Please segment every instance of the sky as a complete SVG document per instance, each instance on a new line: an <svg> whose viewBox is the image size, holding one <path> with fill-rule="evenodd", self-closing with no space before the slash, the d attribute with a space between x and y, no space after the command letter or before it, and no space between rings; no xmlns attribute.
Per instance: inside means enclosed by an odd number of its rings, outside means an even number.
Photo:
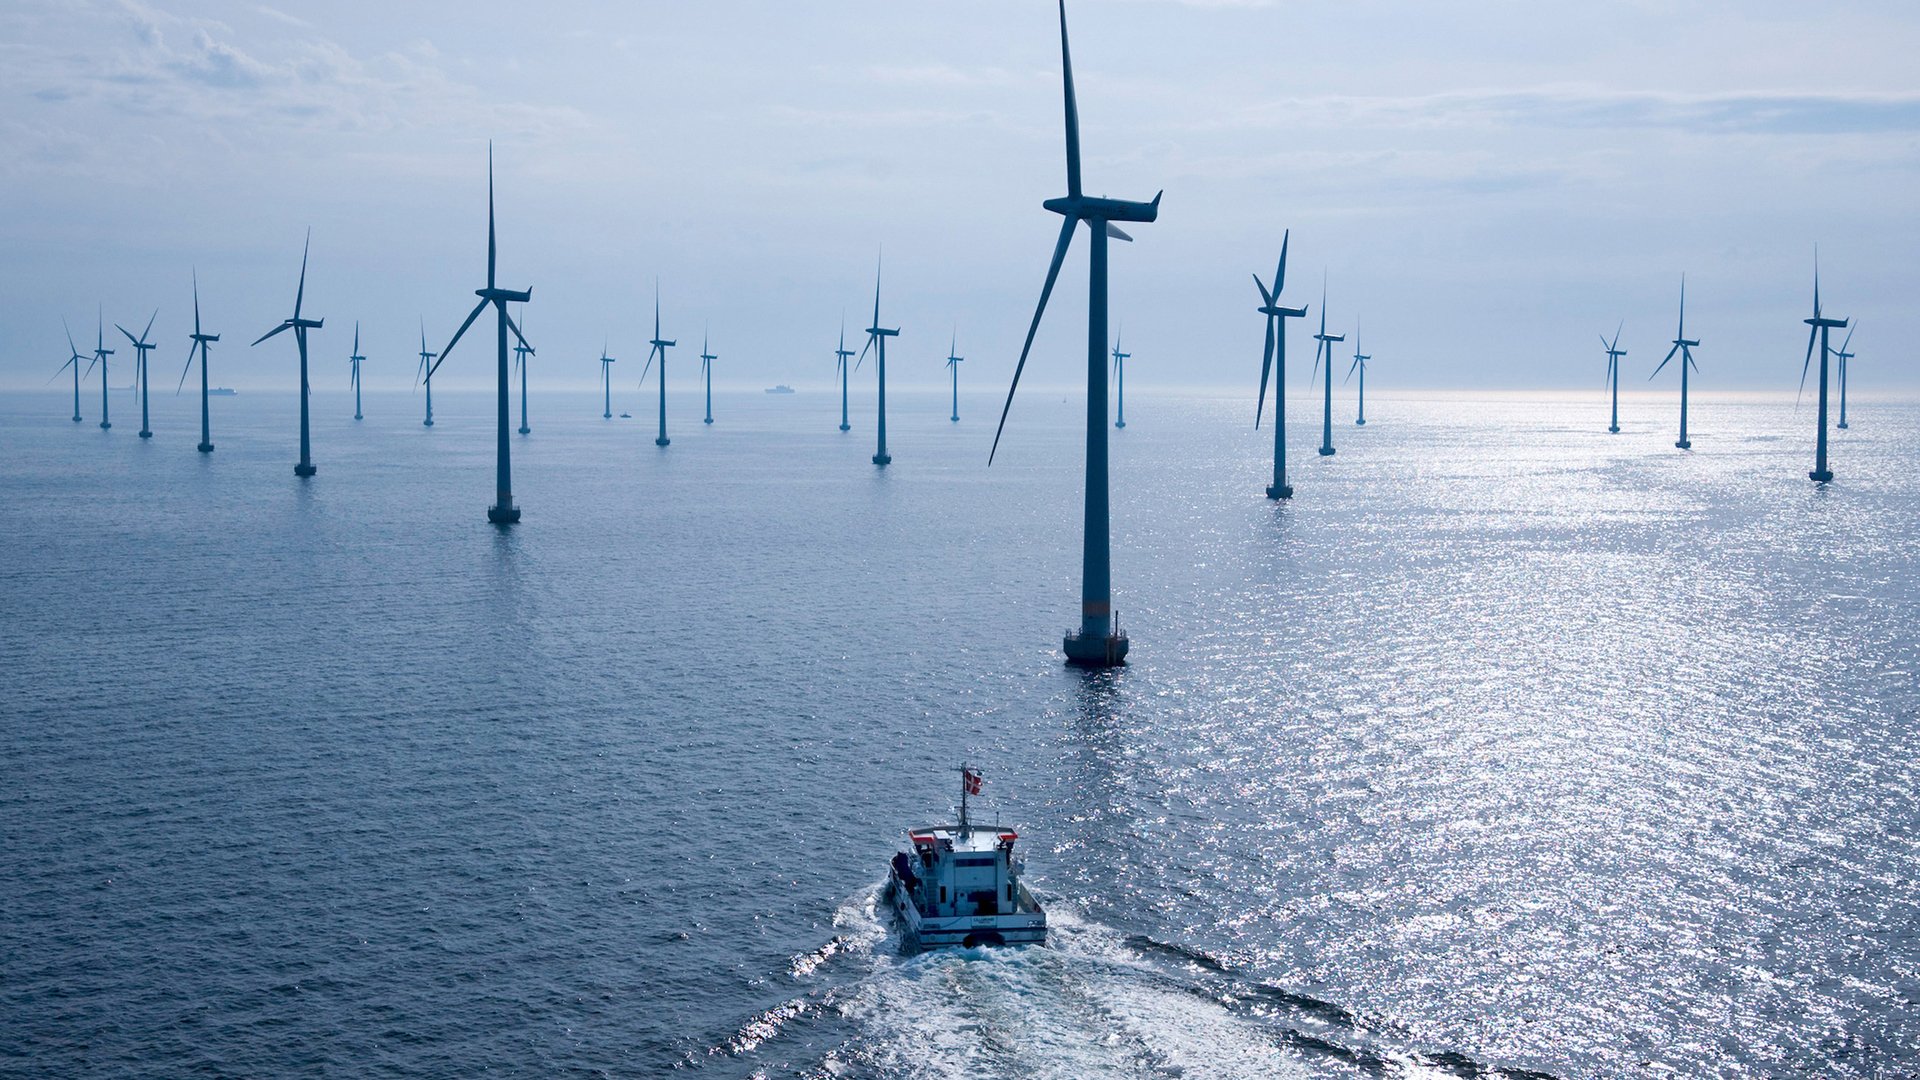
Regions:
<svg viewBox="0 0 1920 1080"><path fill-rule="evenodd" d="M370 388L412 386L422 332L438 352L484 284L487 146L495 153L502 286L534 289L525 317L535 387L596 387L603 342L629 384L645 360L656 280L676 378L691 383L702 333L709 334L720 386L828 385L842 316L858 349L882 252L890 385L942 385L951 340L974 388L1005 388L1037 298L1059 222L1040 202L1065 192L1057 13L1048 0L718 0L526 5L338 0L313 5L11 0L0 15L0 387L41 388L67 354L61 318L90 349L97 310L136 331L157 307L155 382L172 381L186 357L196 270L219 385L283 386L294 368L291 335L246 347L290 313L305 230L313 229L305 314L327 319L313 338L316 385L344 372L357 319ZM1855 389L1920 388L1913 341L1920 332L1920 5L1902 2L1661 2L1069 0L1087 192L1144 200L1165 189L1160 218L1111 251L1111 301L1135 386L1256 390L1264 328L1252 273L1270 281L1285 230L1292 230L1285 302L1315 309L1290 331L1290 382L1304 389L1324 283L1328 326L1372 355L1368 388L1600 388L1606 361L1597 337L1624 321L1624 386L1642 385L1674 335L1683 271L1702 390L1794 390L1803 360L1817 243L1826 312L1857 319ZM1038 387L1085 383L1086 247L1082 233L1054 294L1026 376ZM464 340L435 383L487 386L489 337Z"/></svg>

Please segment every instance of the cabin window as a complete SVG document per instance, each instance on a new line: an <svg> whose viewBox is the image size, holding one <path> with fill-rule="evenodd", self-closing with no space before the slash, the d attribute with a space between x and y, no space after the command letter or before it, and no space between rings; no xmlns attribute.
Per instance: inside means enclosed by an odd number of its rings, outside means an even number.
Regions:
<svg viewBox="0 0 1920 1080"><path fill-rule="evenodd" d="M939 893L939 897L942 904L946 903L947 899L947 886L941 885Z"/></svg>
<svg viewBox="0 0 1920 1080"><path fill-rule="evenodd" d="M1014 892L1015 888L1014 884L1010 881L1007 886L1007 901L1011 904L1014 900Z"/></svg>

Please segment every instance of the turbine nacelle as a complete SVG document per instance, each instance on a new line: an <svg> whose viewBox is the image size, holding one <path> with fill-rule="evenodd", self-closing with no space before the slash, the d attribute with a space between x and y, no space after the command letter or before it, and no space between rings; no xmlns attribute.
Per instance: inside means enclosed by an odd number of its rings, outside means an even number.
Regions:
<svg viewBox="0 0 1920 1080"><path fill-rule="evenodd" d="M1107 222L1122 221L1150 223L1156 220L1162 193L1156 195L1151 202L1142 202L1096 197L1070 195L1046 200L1043 204L1044 208L1063 216L1082 220ZM1119 233L1119 238L1131 240L1123 233Z"/></svg>
<svg viewBox="0 0 1920 1080"><path fill-rule="evenodd" d="M1803 320L1806 325L1817 328L1844 328L1848 326L1849 319L1836 319L1815 315L1817 316Z"/></svg>
<svg viewBox="0 0 1920 1080"><path fill-rule="evenodd" d="M1270 304L1258 308L1257 311L1270 317L1281 317L1304 318L1309 310L1305 307L1297 308L1285 308Z"/></svg>
<svg viewBox="0 0 1920 1080"><path fill-rule="evenodd" d="M220 335L216 334L206 334L197 333L190 335L192 341L201 342L216 342L220 340Z"/></svg>
<svg viewBox="0 0 1920 1080"><path fill-rule="evenodd" d="M485 301L500 301L522 303L530 301L531 293L531 288L523 291L517 291L488 287L475 290L475 294Z"/></svg>

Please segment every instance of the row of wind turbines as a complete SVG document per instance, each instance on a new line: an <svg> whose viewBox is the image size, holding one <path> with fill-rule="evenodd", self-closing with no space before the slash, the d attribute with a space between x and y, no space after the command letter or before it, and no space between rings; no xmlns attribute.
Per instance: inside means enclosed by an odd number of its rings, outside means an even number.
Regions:
<svg viewBox="0 0 1920 1080"><path fill-rule="evenodd" d="M1086 438L1080 619L1061 639L1068 662L1099 667L1123 664L1131 645L1112 603L1107 411L1109 359L1116 384L1123 390L1125 354L1117 341L1108 349L1108 241L1133 239L1120 225L1155 222L1162 195L1141 202L1086 195L1082 183L1079 126L1064 0L1059 0L1067 192L1042 204L1063 219L1047 274L1009 388L987 463L992 464L1049 298L1077 230L1085 223L1089 237ZM490 305L495 309L497 395L496 490L487 520L504 526L521 520L511 487L509 332L521 361L522 433L526 433L525 359L535 353L507 306L530 303L531 291L498 288L492 161L489 147L487 275L474 308L442 351L430 353L422 332L421 373L425 380L444 363L464 334ZM1309 309L1282 304L1290 233L1285 233L1271 291L1255 274L1267 330L1255 427L1263 421L1267 383L1275 385L1274 474L1266 494L1277 501L1293 496L1286 474L1284 392L1287 319L1305 319ZM307 256L305 250L293 314L254 342L255 346L291 328L299 355L301 392L300 477L313 477L308 420L308 331L321 328L323 320L302 315ZM901 331L881 325L878 273L873 315L855 370L869 351L875 353L879 396L875 466L887 465L885 397L887 340ZM1816 293L1807 364L1816 338L1821 346L1820 428L1814 481L1830 481L1826 458L1828 332L1848 323L1821 315L1816 271ZM1324 287L1312 376L1325 364L1321 455L1332 456L1333 346L1347 339L1328 332ZM641 384L655 360L661 365L659 446L666 446L665 370L667 351L677 343L662 336L656 283L655 330ZM1690 350L1700 344L1684 334L1684 290L1681 326L1670 352L1655 374L1678 354L1682 357L1681 447L1688 447L1685 431L1686 372L1695 367ZM220 338L200 332L196 281L195 351L202 366L203 451L211 450L206 418L206 345ZM836 355L842 400L841 431L847 431L848 350L843 327ZM1347 377L1360 376L1360 411L1355 423L1364 424L1365 354L1359 351L1357 332L1355 354ZM1618 332L1607 344L1610 382L1615 386L1615 431L1617 427ZM601 354L605 417L611 419L611 356ZM702 360L708 387L707 422L711 422L711 363L716 357L703 345ZM951 346L948 364L954 379L953 419L957 422L958 349ZM128 333L139 353L142 386L149 343ZM357 418L359 354L357 329L353 361ZM68 338L76 373L75 419L79 420L77 351ZM95 350L96 364L111 354L102 337ZM1123 398L1113 427L1125 427Z"/></svg>

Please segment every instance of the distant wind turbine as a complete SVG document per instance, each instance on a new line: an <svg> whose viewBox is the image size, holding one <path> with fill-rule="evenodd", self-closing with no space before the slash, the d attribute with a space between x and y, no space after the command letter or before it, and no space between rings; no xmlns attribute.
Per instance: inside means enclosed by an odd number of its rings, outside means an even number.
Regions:
<svg viewBox="0 0 1920 1080"><path fill-rule="evenodd" d="M488 218L487 281L485 287L474 291L480 299L433 365L435 369L446 361L460 338L490 304L497 312L496 501L487 510L488 521L496 525L516 524L522 517L512 495L509 430L510 392L509 385L508 330L524 343L524 336L508 312L508 303L529 303L531 290L498 289L496 281L497 249L495 223L492 145L488 145Z"/></svg>
<svg viewBox="0 0 1920 1080"><path fill-rule="evenodd" d="M703 342L700 356L705 387L705 404L706 412L704 423L710 425L714 422L712 417L711 406L712 361L718 358L716 354L710 354L707 335L703 330Z"/></svg>
<svg viewBox="0 0 1920 1080"><path fill-rule="evenodd" d="M1814 283L1813 316L1803 321L1810 327L1806 359L1803 363L1801 389L1803 393L1816 338L1820 349L1819 390L1815 469L1808 474L1811 480L1822 483L1831 481L1833 476L1828 466L1829 340L1830 329L1848 327L1848 319L1825 317L1822 313L1819 284L1818 253L1816 248Z"/></svg>
<svg viewBox="0 0 1920 1080"><path fill-rule="evenodd" d="M303 259L293 315L252 343L252 347L288 329L293 329L298 349L300 365L300 459L294 470L297 476L307 478L314 476L318 471L312 462L310 448L308 359L307 336L309 330L322 328L324 319L305 319L301 313L304 294L304 279L310 247L310 228L303 249Z"/></svg>
<svg viewBox="0 0 1920 1080"><path fill-rule="evenodd" d="M99 365L102 371L102 419L99 425L102 429L110 429L108 386L108 357L114 354L114 350L104 348L103 325L103 317L98 317L97 326L97 340L93 361L89 366L89 375L94 365Z"/></svg>
<svg viewBox="0 0 1920 1080"><path fill-rule="evenodd" d="M201 391L202 435L197 448L200 453L211 453L214 448L210 436L209 384L208 363L208 344L221 339L219 334L207 334L202 331L197 292L197 269L194 274L194 330L192 335L189 356L176 389L178 395L197 354L202 374ZM356 384L358 369L356 364Z"/></svg>
<svg viewBox="0 0 1920 1080"><path fill-rule="evenodd" d="M873 321L867 331L868 341L856 363L856 371L869 349L875 349L877 360L878 409L877 416L877 449L871 460L876 466L885 466L892 460L886 446L886 380L885 357L886 338L899 335L899 328L888 329L881 327L879 316L880 286L880 262L876 261L876 285Z"/></svg>
<svg viewBox="0 0 1920 1080"><path fill-rule="evenodd" d="M1848 361L1855 355L1848 351L1852 334L1857 327L1857 321L1849 329L1841 347L1835 352L1835 357L1838 362L1838 379L1840 398L1840 409L1837 427L1844 430L1848 428L1847 409Z"/></svg>
<svg viewBox="0 0 1920 1080"><path fill-rule="evenodd" d="M671 443L667 434L666 387L667 349L676 345L676 341L662 339L661 332L659 285L656 278L655 326L653 337L650 341L650 352L638 385L643 388L646 376L655 358L659 360L662 371L658 388L658 434L655 441L657 446L664 448Z"/></svg>
<svg viewBox="0 0 1920 1080"><path fill-rule="evenodd" d="M1367 362L1371 359L1370 355L1361 353L1359 349L1359 320L1356 316L1356 329L1354 338L1356 347L1353 363L1350 367L1347 380L1353 379L1357 371L1358 377L1358 408L1356 426L1364 426L1366 422L1364 414L1364 394Z"/></svg>
<svg viewBox="0 0 1920 1080"><path fill-rule="evenodd" d="M435 366L433 362L439 354L427 350L424 328L424 318L421 322L421 349L418 354L420 360L416 375L416 386L425 385L425 415L423 426L434 426L431 396L431 377Z"/></svg>
<svg viewBox="0 0 1920 1080"><path fill-rule="evenodd" d="M610 408L610 388L611 384L610 365L618 361L607 355L607 344L603 340L603 352L600 362L602 366L603 390L603 419L612 419Z"/></svg>
<svg viewBox="0 0 1920 1080"><path fill-rule="evenodd" d="M1323 350L1326 362L1325 389L1325 400L1323 418L1323 442L1318 451L1321 456L1331 456L1336 452L1331 439L1331 374L1334 355L1331 348L1332 344L1345 341L1344 335L1330 335L1326 333L1326 301L1325 286L1323 280L1323 300L1320 319L1321 327L1315 338L1317 342L1313 372L1310 372L1310 382L1313 374L1318 372Z"/></svg>
<svg viewBox="0 0 1920 1080"><path fill-rule="evenodd" d="M73 373L73 413L72 420L77 423L82 421L80 410L80 384L81 374L78 363L86 357L79 353L71 335L70 327L62 316L63 326L69 341L70 359L57 370L53 378L57 378L61 371L71 368Z"/></svg>
<svg viewBox="0 0 1920 1080"><path fill-rule="evenodd" d="M536 354L535 349L522 338L517 338L513 349L520 378L520 406L521 418L517 432L522 435L530 434L527 407L527 358Z"/></svg>
<svg viewBox="0 0 1920 1080"><path fill-rule="evenodd" d="M147 353L156 347L146 339L157 315L157 309L138 338L116 323L116 328L131 342L137 353L135 381L140 397L142 409L142 428L138 434L141 439L148 439L152 437L149 420L149 386Z"/></svg>
<svg viewBox="0 0 1920 1080"><path fill-rule="evenodd" d="M1601 341L1608 357L1607 378L1610 386L1612 409L1609 432L1617 434L1620 430L1618 416L1619 357L1627 355L1627 351L1618 349L1618 342L1625 323L1622 319L1612 342L1602 336Z"/></svg>
<svg viewBox="0 0 1920 1080"><path fill-rule="evenodd" d="M957 328L950 342L950 355L947 359L946 364L950 371L952 382L952 412L950 418L952 422L958 422L957 407L957 375L959 363L964 362L964 358L957 355Z"/></svg>
<svg viewBox="0 0 1920 1080"><path fill-rule="evenodd" d="M1086 196L1082 193L1078 114L1071 68L1064 0L1059 1L1059 19L1061 32L1067 195L1044 201L1044 207L1064 218L1041 294L1011 384L989 460L990 465L1040 321L1077 227L1085 221L1090 233L1088 334L1087 338L1086 461L1081 618L1079 629L1064 636L1063 649L1071 663L1111 667L1124 662L1130 639L1119 627L1112 611L1111 585L1107 406L1107 318L1108 296L1107 243L1109 237L1131 240L1114 222L1154 222L1161 195L1147 203Z"/></svg>
<svg viewBox="0 0 1920 1080"><path fill-rule="evenodd" d="M1115 427L1123 429L1127 426L1124 417L1124 362L1132 355L1122 351L1120 347L1120 336L1117 332L1111 355L1112 359L1112 368L1116 382L1116 414Z"/></svg>
<svg viewBox="0 0 1920 1080"><path fill-rule="evenodd" d="M1305 318L1307 307L1291 308L1280 306L1280 294L1284 288L1290 229L1283 234L1283 244L1275 274L1275 283L1272 292L1253 274L1263 302L1258 311L1266 316L1266 339L1256 417L1256 431L1259 427L1270 372L1275 375L1276 425L1274 435L1274 477L1266 492L1270 500L1292 498L1293 490L1286 477L1285 360L1286 319Z"/></svg>
<svg viewBox="0 0 1920 1080"><path fill-rule="evenodd" d="M365 357L360 354L359 339L359 324L356 320L353 349L349 357L351 368L351 386L355 395L355 412L354 419L358 421L363 419L362 410L362 398L361 367Z"/></svg>
<svg viewBox="0 0 1920 1080"><path fill-rule="evenodd" d="M842 391L842 415L839 430L845 432L850 430L848 419L848 399L849 359L857 355L852 351L847 349L844 336L844 313L843 315L839 346L835 352Z"/></svg>
<svg viewBox="0 0 1920 1080"><path fill-rule="evenodd" d="M1698 370L1691 356L1691 348L1700 345L1699 340L1687 339L1684 332L1685 278L1683 273L1681 288L1680 311L1677 333L1672 349L1649 376L1650 382L1677 353L1682 357L1681 371L1681 393L1679 438L1675 444L1677 448L1691 449L1687 431L1689 383L1689 369Z"/></svg>

